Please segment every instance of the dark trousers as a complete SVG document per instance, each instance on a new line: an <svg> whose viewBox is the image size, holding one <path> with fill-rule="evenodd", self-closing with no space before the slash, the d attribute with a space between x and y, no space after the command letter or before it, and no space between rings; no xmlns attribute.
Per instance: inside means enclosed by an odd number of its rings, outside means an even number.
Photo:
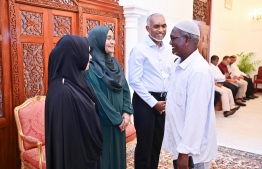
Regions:
<svg viewBox="0 0 262 169"><path fill-rule="evenodd" d="M145 102L134 92L132 102L134 110L134 123L136 130L137 140L137 144L135 150L135 169L157 169L158 167L160 151L161 151L162 142L164 134L165 117L165 113L164 112L161 116L159 113L156 109L152 108ZM155 97L158 101L163 100L165 99L163 97L163 99L159 97Z"/></svg>
<svg viewBox="0 0 262 169"><path fill-rule="evenodd" d="M223 85L231 90L234 98L235 98L238 91L238 87L230 83L226 82L224 82Z"/></svg>
<svg viewBox="0 0 262 169"><path fill-rule="evenodd" d="M221 94L219 92L215 91L214 105L215 107L216 105L219 100L221 96Z"/></svg>
<svg viewBox="0 0 262 169"><path fill-rule="evenodd" d="M247 84L246 97L248 97L254 95L254 88L253 84L252 79L244 76L244 80L247 81L248 85Z"/></svg>

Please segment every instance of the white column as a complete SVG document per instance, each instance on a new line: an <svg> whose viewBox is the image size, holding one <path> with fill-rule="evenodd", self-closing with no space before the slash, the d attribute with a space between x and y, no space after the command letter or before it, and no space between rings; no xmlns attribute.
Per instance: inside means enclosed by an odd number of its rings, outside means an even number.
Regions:
<svg viewBox="0 0 262 169"><path fill-rule="evenodd" d="M143 8L132 5L127 5L129 6L124 6L125 25L126 32L125 41L125 63L126 77L128 81L128 61L130 53L130 52L134 46L138 43L138 32L139 26L138 28L139 19L140 17L148 15L148 10L147 10Z"/></svg>

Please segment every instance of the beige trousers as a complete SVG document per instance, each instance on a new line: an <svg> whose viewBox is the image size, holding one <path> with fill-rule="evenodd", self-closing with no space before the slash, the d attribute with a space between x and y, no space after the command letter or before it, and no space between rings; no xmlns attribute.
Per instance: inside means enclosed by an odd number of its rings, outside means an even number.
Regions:
<svg viewBox="0 0 262 169"><path fill-rule="evenodd" d="M215 86L215 91L219 92L221 95L222 107L223 111L230 111L231 109L235 108L235 104L232 92L231 90L223 86L221 87Z"/></svg>
<svg viewBox="0 0 262 169"><path fill-rule="evenodd" d="M238 92L236 96L236 99L241 98L243 98L245 95L247 88L248 83L244 80L242 79L238 80L236 81L238 82L232 83L232 84L236 85L238 88Z"/></svg>

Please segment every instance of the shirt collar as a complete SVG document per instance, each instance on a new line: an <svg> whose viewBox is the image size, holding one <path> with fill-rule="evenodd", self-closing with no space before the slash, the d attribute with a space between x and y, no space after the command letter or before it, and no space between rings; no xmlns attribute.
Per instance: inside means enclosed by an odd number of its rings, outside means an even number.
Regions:
<svg viewBox="0 0 262 169"><path fill-rule="evenodd" d="M178 65L183 69L186 69L189 65L197 59L197 54L199 53L197 48L193 53L189 56L181 63L180 62L181 62L181 58L179 58L179 62L177 62L181 64Z"/></svg>
<svg viewBox="0 0 262 169"><path fill-rule="evenodd" d="M152 47L155 46L153 47L158 47L154 42L148 35L146 38L146 44L147 42L148 46ZM159 42L161 43L161 45L160 49L164 48L165 46L163 42L164 41Z"/></svg>

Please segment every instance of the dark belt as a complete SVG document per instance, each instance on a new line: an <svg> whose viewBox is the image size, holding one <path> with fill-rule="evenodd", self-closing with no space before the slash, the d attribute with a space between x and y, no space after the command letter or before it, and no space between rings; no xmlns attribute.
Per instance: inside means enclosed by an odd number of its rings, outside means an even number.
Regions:
<svg viewBox="0 0 262 169"><path fill-rule="evenodd" d="M167 92L149 92L150 94L156 98L164 98L165 99L167 95Z"/></svg>
<svg viewBox="0 0 262 169"><path fill-rule="evenodd" d="M224 84L224 82L216 82L219 84Z"/></svg>

